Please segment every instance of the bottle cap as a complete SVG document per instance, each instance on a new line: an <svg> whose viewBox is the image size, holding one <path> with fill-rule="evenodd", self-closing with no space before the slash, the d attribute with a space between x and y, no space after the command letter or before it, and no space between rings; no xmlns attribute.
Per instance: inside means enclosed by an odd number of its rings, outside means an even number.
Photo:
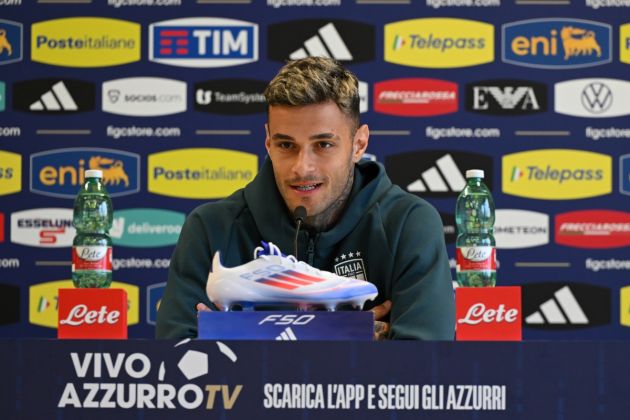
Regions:
<svg viewBox="0 0 630 420"><path fill-rule="evenodd" d="M97 170L91 169L85 171L85 178L102 178L103 176L102 170Z"/></svg>
<svg viewBox="0 0 630 420"><path fill-rule="evenodd" d="M466 170L466 178L484 178L484 171L482 170L476 169Z"/></svg>

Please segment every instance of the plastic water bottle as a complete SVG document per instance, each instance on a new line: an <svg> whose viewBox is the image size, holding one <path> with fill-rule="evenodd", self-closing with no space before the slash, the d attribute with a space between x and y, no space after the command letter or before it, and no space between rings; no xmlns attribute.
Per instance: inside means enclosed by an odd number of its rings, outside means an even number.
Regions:
<svg viewBox="0 0 630 420"><path fill-rule="evenodd" d="M110 286L112 279L112 243L109 233L113 220L113 209L111 200L102 182L102 170L85 170L85 182L79 191L74 203L73 216L73 224L76 229L77 233L73 241L72 258L72 278L74 286L78 288L106 288Z"/></svg>
<svg viewBox="0 0 630 420"><path fill-rule="evenodd" d="M483 170L467 170L466 175L466 185L458 196L455 215L458 235L456 242L456 267L457 281L460 286L471 287L483 287L496 286L496 244L493 232L495 217L495 207L491 193L483 182L484 174Z"/></svg>

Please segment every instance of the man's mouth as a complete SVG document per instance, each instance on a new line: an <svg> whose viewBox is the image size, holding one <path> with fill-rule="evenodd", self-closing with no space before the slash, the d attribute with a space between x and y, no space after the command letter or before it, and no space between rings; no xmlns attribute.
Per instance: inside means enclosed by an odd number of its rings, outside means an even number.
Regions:
<svg viewBox="0 0 630 420"><path fill-rule="evenodd" d="M296 185L291 185L291 188L297 191L301 192L305 192L312 191L318 188L323 184L319 183L312 183L314 184Z"/></svg>

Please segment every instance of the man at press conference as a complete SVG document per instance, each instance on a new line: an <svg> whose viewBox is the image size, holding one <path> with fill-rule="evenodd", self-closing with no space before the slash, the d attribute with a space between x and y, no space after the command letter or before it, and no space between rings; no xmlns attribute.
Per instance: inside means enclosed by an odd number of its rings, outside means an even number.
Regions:
<svg viewBox="0 0 630 420"><path fill-rule="evenodd" d="M171 260L167 284L157 316L157 338L184 338L197 336L197 310L218 310L206 295L206 282L214 253L219 250L223 266L234 267L251 261L254 249L263 241L275 243L286 254L293 253L295 228L293 213L301 205L307 210L304 225L298 236L298 252L300 259L319 269L364 279L376 285L379 295L363 309L374 311L375 319L385 322L379 338L433 340L452 340L454 336L455 312L451 277L440 216L430 204L392 184L380 163L360 159L368 146L369 130L367 125L360 124L358 82L357 77L333 59L310 57L286 63L264 91L268 106L265 145L268 155L254 181L225 199L199 206L188 215ZM344 266L350 258L354 264Z"/></svg>

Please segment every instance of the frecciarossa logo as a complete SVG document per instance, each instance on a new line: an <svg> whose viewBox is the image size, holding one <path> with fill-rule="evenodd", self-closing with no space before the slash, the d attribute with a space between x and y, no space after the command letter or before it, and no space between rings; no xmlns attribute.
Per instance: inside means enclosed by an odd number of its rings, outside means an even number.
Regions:
<svg viewBox="0 0 630 420"><path fill-rule="evenodd" d="M521 197L551 200L564 200L585 198L608 194L612 192L612 158L607 155L579 150L561 149L548 149L544 150L533 150L505 155L502 159L502 189L504 193Z"/></svg>
<svg viewBox="0 0 630 420"><path fill-rule="evenodd" d="M428 116L446 114L456 112L458 108L458 88L456 83L435 79L413 78L406 78L377 82L374 86L374 110L380 113L403 116Z"/></svg>
<svg viewBox="0 0 630 420"><path fill-rule="evenodd" d="M578 68L605 64L612 61L612 29L610 25L592 21L578 19L558 18L546 18L519 21L506 24L502 26L502 58L504 62L527 67L554 69Z"/></svg>
<svg viewBox="0 0 630 420"><path fill-rule="evenodd" d="M70 148L51 150L32 154L30 158L31 163L30 186L30 191L39 194L57 197L74 199L80 185L84 184L84 172L88 169L99 169L103 171L103 181L112 197L132 194L139 191L139 174L140 166L139 155L114 149L92 148Z"/></svg>
<svg viewBox="0 0 630 420"><path fill-rule="evenodd" d="M555 219L555 237L558 244L580 248L607 248L626 247L630 246L630 213L626 212L609 210L583 210L558 214Z"/></svg>

